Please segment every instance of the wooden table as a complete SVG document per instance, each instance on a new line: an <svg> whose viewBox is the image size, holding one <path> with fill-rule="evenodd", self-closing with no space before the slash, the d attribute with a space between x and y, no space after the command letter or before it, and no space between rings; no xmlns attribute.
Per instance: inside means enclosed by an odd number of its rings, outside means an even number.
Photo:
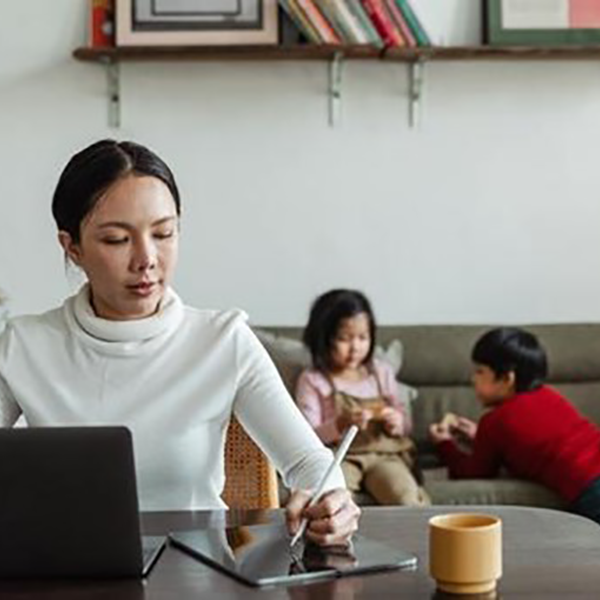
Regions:
<svg viewBox="0 0 600 600"><path fill-rule="evenodd" d="M246 600L254 599L319 600L341 599L347 600L391 598L400 599L445 598L435 592L435 586L428 573L427 522L432 515L448 512L482 512L499 515L503 519L504 571L497 597L506 600L521 598L531 600L600 598L600 527L588 520L562 512L529 508L490 506L479 509L472 507L435 507L427 509L384 507L365 507L361 521L361 532L376 539L404 547L419 556L419 568L411 572L392 571L295 586L259 589L246 586L210 568L172 547L167 548L146 582L130 581L0 582L0 600L58 599L63 600L157 600L168 599L187 600L207 598ZM142 516L144 531L150 535L209 526L226 518L229 524L249 524L282 520L282 511L207 512L151 513Z"/></svg>

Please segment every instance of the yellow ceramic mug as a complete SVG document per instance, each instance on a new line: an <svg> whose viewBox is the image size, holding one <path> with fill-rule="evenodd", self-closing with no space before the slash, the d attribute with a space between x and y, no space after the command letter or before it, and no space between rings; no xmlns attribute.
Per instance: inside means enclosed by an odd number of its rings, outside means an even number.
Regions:
<svg viewBox="0 0 600 600"><path fill-rule="evenodd" d="M430 573L437 583L438 589L445 592L457 594L480 594L490 592L496 588L497 580L502 576L502 546L501 521L498 517L489 515L458 513L434 516L429 522L429 547Z"/></svg>

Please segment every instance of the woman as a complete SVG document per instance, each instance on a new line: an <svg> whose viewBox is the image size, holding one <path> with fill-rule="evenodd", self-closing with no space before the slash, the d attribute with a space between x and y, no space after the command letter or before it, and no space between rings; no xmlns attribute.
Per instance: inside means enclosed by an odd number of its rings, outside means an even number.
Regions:
<svg viewBox="0 0 600 600"><path fill-rule="evenodd" d="M169 285L177 262L181 198L169 167L149 149L134 143L102 140L74 155L63 171L54 194L52 209L61 245L68 259L83 270L88 282L61 307L41 315L15 318L0 338L0 426L12 426L22 412L30 426L113 424L126 424L133 432L141 506L145 511L224 507L220 497L224 482L223 450L227 426L232 412L275 464L293 493L286 512L290 530L295 531L302 516L309 518L307 538L322 545L346 541L357 526L359 511L345 489L341 472L337 471L327 493L314 507L306 509L310 489L314 489L332 459L290 399L270 359L247 325L243 313L197 310L185 306Z"/></svg>

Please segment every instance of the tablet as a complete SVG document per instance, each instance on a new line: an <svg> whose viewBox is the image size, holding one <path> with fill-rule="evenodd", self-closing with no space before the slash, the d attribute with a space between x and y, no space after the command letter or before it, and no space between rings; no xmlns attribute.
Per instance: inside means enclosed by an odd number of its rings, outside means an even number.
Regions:
<svg viewBox="0 0 600 600"><path fill-rule="evenodd" d="M357 534L350 545L324 548L301 542L292 551L288 532L284 525L269 524L232 527L224 527L171 533L169 537L173 545L206 563L247 584L257 586L292 583L316 579L325 579L360 573L394 569L415 569L418 557L409 552Z"/></svg>

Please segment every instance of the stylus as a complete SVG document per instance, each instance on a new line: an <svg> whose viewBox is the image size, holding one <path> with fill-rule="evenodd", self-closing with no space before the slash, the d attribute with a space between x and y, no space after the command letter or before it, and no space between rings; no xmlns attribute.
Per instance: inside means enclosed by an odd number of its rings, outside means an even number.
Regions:
<svg viewBox="0 0 600 600"><path fill-rule="evenodd" d="M332 462L320 482L315 492L308 503L307 508L315 505L323 493L334 470L340 466L351 444L359 430L358 426L352 425L347 431L342 441L336 451ZM307 519L303 518L297 531L291 540L290 545L292 548L297 543L304 533L308 523Z"/></svg>

